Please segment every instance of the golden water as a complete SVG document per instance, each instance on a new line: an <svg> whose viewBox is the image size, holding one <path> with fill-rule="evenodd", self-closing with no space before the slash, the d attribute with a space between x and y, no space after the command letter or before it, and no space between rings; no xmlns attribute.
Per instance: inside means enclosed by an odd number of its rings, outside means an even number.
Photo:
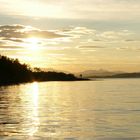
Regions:
<svg viewBox="0 0 140 140"><path fill-rule="evenodd" d="M140 138L140 79L107 79L109 80L93 81L65 82L48 82L23 84L14 86L6 86L0 87L0 139L13 140L17 139L34 140L62 139L69 140L110 140L139 140Z"/></svg>

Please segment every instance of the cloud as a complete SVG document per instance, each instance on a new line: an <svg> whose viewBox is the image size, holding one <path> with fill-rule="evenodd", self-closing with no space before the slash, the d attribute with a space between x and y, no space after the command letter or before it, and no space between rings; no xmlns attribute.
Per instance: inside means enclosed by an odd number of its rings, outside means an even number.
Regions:
<svg viewBox="0 0 140 140"><path fill-rule="evenodd" d="M90 29L86 27L82 27L78 26L80 27L71 27L68 29L63 29L62 31L65 33L70 33L83 34L87 34L94 33L97 31L94 29Z"/></svg>
<svg viewBox="0 0 140 140"><path fill-rule="evenodd" d="M43 46L52 45L56 45L63 42L67 42L70 41L69 38L71 36L67 35L65 35L62 31L61 33L55 30L42 30L34 27L21 25L13 24L15 25L1 25L0 28L0 43L1 47L0 48L5 47L7 49L6 45L7 46L16 46L29 47L34 45ZM34 42L30 41L29 37L30 38L37 38L38 41L37 41L35 45ZM11 49L16 47L10 47Z"/></svg>
<svg viewBox="0 0 140 140"><path fill-rule="evenodd" d="M93 28L83 27L78 26L76 27L70 26L70 27L54 30L44 30L30 26L20 25L14 24L16 25L1 25L0 28L0 43L1 47L0 48L4 48L4 46L7 50L8 46L12 46L8 48L13 49L18 46L19 46L20 49L22 47L27 49L29 46L29 48L35 46L40 47L40 49L53 50L57 50L62 49L66 50L66 49L70 48L76 51L80 50L81 51L90 51L106 48L110 48L114 46L120 46L120 42L126 45L132 43L132 40L136 40L135 35L133 32L126 30L122 30L114 31L116 30L101 31ZM138 44L136 41L134 42ZM32 41L36 40L35 41L35 42Z"/></svg>
<svg viewBox="0 0 140 140"><path fill-rule="evenodd" d="M95 29L89 29L91 28L76 26L78 27L72 27L66 28L59 30L58 34L60 31L60 33L65 35L68 36L70 37L68 38L81 38L83 36L93 34L91 35L95 35L96 31Z"/></svg>
<svg viewBox="0 0 140 140"><path fill-rule="evenodd" d="M8 38L9 41L18 42L18 43L22 43L25 42L21 39L12 38ZM7 40L7 38L4 39Z"/></svg>
<svg viewBox="0 0 140 140"><path fill-rule="evenodd" d="M124 51L135 51L133 52L137 51L140 51L140 47L132 46L127 47L129 46L121 46L123 47L118 47L117 50Z"/></svg>
<svg viewBox="0 0 140 140"><path fill-rule="evenodd" d="M104 48L106 47L100 46L79 46L76 48L83 49L99 49Z"/></svg>
<svg viewBox="0 0 140 140"><path fill-rule="evenodd" d="M13 45L9 46L11 45L8 46L4 45L0 45L0 51L4 51L2 52L9 51L13 51L11 50L15 51L13 50L19 51L24 50L24 47L20 46L11 46Z"/></svg>
<svg viewBox="0 0 140 140"><path fill-rule="evenodd" d="M5 43L2 41L0 41L0 45L4 45Z"/></svg>
<svg viewBox="0 0 140 140"><path fill-rule="evenodd" d="M119 44L121 42L128 41L132 40L130 41L135 40L135 35L137 35L133 32L128 30L115 30L101 31L96 29L84 27L73 27L69 28L61 30L61 34L67 35L70 36L70 37L72 41L76 41L77 40L79 44L77 45L80 46L103 46L103 42L104 44L109 43L117 43Z"/></svg>
<svg viewBox="0 0 140 140"><path fill-rule="evenodd" d="M112 39L116 40L122 38L127 37L133 34L133 33L127 30L122 30L118 31L107 31L103 32L100 34L98 35L101 37L105 39Z"/></svg>
<svg viewBox="0 0 140 140"><path fill-rule="evenodd" d="M24 26L20 25L1 25L0 28L0 30L19 30L24 29Z"/></svg>
<svg viewBox="0 0 140 140"><path fill-rule="evenodd" d="M12 48L16 48L14 49L19 48L23 48L20 46L8 46L4 45L6 46L0 46L0 48L11 49Z"/></svg>
<svg viewBox="0 0 140 140"><path fill-rule="evenodd" d="M3 49L15 49L20 48L21 50L21 47L27 48L31 46L36 45L41 48L41 47L46 48L48 48L48 45L57 45L63 42L68 42L70 41L69 37L71 36L69 35L67 35L62 32L61 33L56 30L42 30L34 27L21 25L13 24L15 25L0 25L0 48ZM33 41L35 40L35 42L33 42L32 43L32 39L29 38L37 38L35 39Z"/></svg>
<svg viewBox="0 0 140 140"><path fill-rule="evenodd" d="M55 33L55 31L42 30L31 27L29 28L28 26L18 25L1 25L0 28L0 37L5 39L7 40L11 40L19 42L22 41L18 39L21 38L26 38L33 37L44 38L48 39L53 38L59 38L66 37L66 36L61 34Z"/></svg>
<svg viewBox="0 0 140 140"><path fill-rule="evenodd" d="M133 42L137 40L129 39L124 40L127 42Z"/></svg>
<svg viewBox="0 0 140 140"><path fill-rule="evenodd" d="M39 17L52 18L75 19L79 19L100 20L108 20L112 19L119 20L137 19L138 20L140 16L140 1L138 0L88 0L85 1L81 0L68 0L70 1L62 0L40 0L36 1L30 0L16 0L12 1L6 0L0 0L1 4L0 6L1 12L2 13L9 15L15 15Z"/></svg>

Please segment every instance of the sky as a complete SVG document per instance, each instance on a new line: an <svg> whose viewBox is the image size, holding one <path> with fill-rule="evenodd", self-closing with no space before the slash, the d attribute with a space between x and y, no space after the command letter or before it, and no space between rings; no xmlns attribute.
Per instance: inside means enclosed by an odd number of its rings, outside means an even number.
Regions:
<svg viewBox="0 0 140 140"><path fill-rule="evenodd" d="M12 58L18 58L20 62L29 64L32 67L38 67L73 72L78 72L86 70L104 69L114 71L126 71L131 72L136 71L140 71L140 0L85 0L87 1L79 0L11 0L13 1L5 0L0 0L0 54L8 56Z"/></svg>

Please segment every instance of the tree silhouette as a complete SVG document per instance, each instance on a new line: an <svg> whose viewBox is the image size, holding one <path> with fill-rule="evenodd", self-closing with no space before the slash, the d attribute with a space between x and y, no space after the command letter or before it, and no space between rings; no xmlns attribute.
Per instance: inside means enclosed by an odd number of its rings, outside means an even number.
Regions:
<svg viewBox="0 0 140 140"><path fill-rule="evenodd" d="M32 73L28 65L24 64L20 64L18 60L19 59L11 59L5 56L0 56L0 83L6 83L4 84L13 83L24 82L31 81L32 79Z"/></svg>
<svg viewBox="0 0 140 140"><path fill-rule="evenodd" d="M83 80L87 80L85 79L75 77L73 74L68 74L61 72L50 72L52 71L46 72L40 70L42 69L38 68L34 68L32 71L31 68L26 64L21 64L18 59L11 59L5 56L1 56L0 54L0 84L12 84L24 82L39 81L68 81Z"/></svg>

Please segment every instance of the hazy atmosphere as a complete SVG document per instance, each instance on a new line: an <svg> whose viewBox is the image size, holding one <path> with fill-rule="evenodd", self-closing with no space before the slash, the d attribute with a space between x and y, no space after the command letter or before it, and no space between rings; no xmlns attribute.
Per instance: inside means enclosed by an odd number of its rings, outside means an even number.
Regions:
<svg viewBox="0 0 140 140"><path fill-rule="evenodd" d="M33 67L51 68L61 70L75 72L92 69L102 69L120 71L140 71L140 32L139 28L140 20L140 0L89 0L85 1L81 0L74 0L68 1L62 0L56 1L58 0L16 0L12 1L6 0L0 0L0 10L1 8L0 17L0 54L13 58L18 58L22 63L26 63Z"/></svg>
<svg viewBox="0 0 140 140"><path fill-rule="evenodd" d="M140 0L0 0L0 140L140 140Z"/></svg>

